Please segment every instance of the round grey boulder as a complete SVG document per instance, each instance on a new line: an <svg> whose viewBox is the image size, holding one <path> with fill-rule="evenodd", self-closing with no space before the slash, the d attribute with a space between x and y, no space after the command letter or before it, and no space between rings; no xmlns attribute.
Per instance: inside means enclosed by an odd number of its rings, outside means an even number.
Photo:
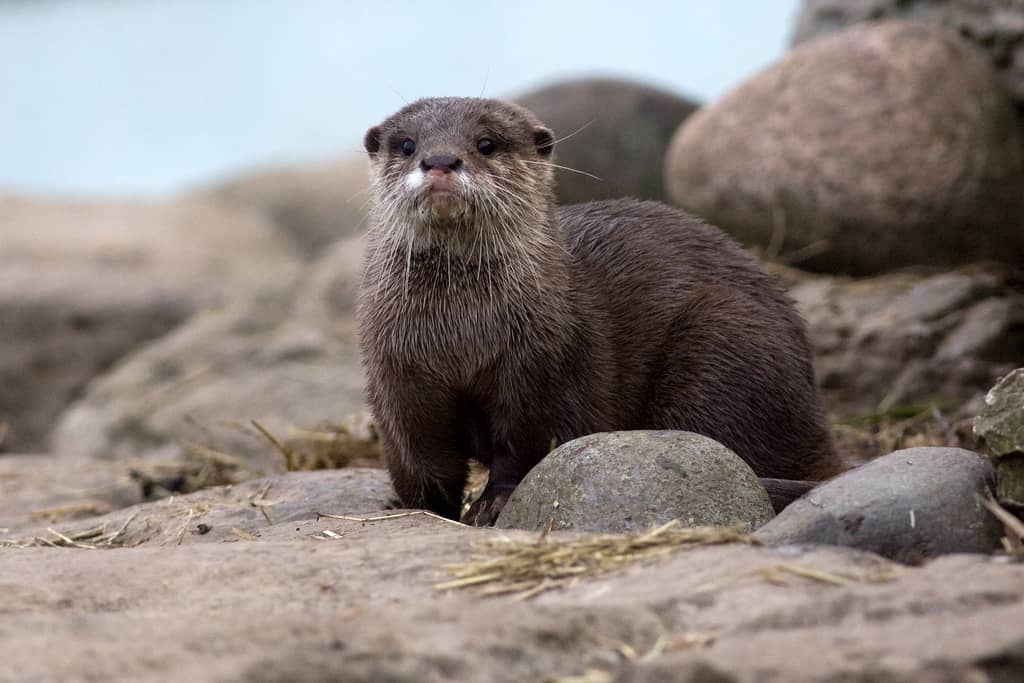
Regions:
<svg viewBox="0 0 1024 683"><path fill-rule="evenodd" d="M980 500L995 484L995 472L990 462L981 455L959 448L920 447L896 451L843 474L813 490L793 503L754 535L770 545L819 544L847 546L869 551L897 561L916 564L939 555L953 553L989 553L999 545L1003 527L981 504Z"/></svg>
<svg viewBox="0 0 1024 683"><path fill-rule="evenodd" d="M910 22L884 22L857 25L795 48L786 57L687 119L673 138L666 161L666 184L673 201L750 245L760 245L767 255L810 270L856 274L876 273L913 265L954 265L989 259L1014 264L1024 261L1024 156L1015 109L985 56L958 35L940 27Z"/></svg>
<svg viewBox="0 0 1024 683"><path fill-rule="evenodd" d="M662 173L667 145L679 124L699 106L673 93L631 81L601 78L559 82L521 95L515 100L533 112L556 133L555 163L596 176L601 180L576 172L556 168L556 192L560 203L568 204L630 196L642 199L662 200L666 198Z"/></svg>
<svg viewBox="0 0 1024 683"><path fill-rule="evenodd" d="M541 529L551 521L554 529L594 532L634 532L678 518L686 526L743 525L752 531L772 518L773 512L767 493L752 470L741 458L720 443L698 434L676 431L630 431L593 434L576 439L557 448L532 469L512 494L496 523L501 528Z"/></svg>

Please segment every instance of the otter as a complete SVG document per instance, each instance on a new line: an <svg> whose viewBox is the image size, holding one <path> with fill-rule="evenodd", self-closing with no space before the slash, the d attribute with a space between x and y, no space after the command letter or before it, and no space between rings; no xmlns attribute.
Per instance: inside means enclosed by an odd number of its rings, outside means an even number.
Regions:
<svg viewBox="0 0 1024 683"><path fill-rule="evenodd" d="M429 98L413 102L365 133L364 144L370 159L373 200L364 269L357 309L368 400L377 424L394 487L403 505L458 519L471 458L490 468L487 486L462 519L477 526L493 523L516 484L556 445L595 432L638 429L677 429L705 434L735 451L759 476L796 495L840 468L815 382L804 325L780 283L725 233L686 213L656 202L621 199L558 207L554 198L554 133L525 108L505 101L476 98Z"/></svg>

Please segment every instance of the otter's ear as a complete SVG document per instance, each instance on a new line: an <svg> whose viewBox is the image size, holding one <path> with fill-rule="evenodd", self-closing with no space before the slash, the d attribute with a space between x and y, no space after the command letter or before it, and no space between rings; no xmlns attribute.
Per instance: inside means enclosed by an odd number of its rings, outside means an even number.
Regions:
<svg viewBox="0 0 1024 683"><path fill-rule="evenodd" d="M534 127L533 135L534 141L537 151L542 157L549 157L553 151L554 145L554 137L552 131L545 127L541 126Z"/></svg>
<svg viewBox="0 0 1024 683"><path fill-rule="evenodd" d="M364 147L370 156L374 156L379 152L381 145L381 132L379 126L372 126L366 133L364 137Z"/></svg>

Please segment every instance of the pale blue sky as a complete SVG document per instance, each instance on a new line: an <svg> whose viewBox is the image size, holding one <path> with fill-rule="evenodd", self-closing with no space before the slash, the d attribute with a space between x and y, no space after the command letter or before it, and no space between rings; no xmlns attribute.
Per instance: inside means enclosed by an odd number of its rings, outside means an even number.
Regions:
<svg viewBox="0 0 1024 683"><path fill-rule="evenodd" d="M622 0L577 1L527 0L499 2L461 0L352 2L335 0L0 0L0 190L53 194L166 194L258 166L330 159L357 152L363 130L409 100L428 95L478 95L507 95L564 76L602 74L635 77L702 100L715 97L783 54L799 0L735 0L731 2Z"/></svg>

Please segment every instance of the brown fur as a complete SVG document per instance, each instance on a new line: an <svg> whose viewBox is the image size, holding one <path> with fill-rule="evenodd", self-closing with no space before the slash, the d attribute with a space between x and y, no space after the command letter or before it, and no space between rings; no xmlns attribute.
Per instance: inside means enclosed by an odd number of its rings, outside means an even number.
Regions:
<svg viewBox="0 0 1024 683"><path fill-rule="evenodd" d="M554 445L594 432L636 429L683 429L708 435L736 451L761 477L818 480L840 469L819 401L802 322L778 282L761 271L753 258L717 229L661 203L620 200L554 207L550 133L527 109L495 100L447 98L416 101L367 133L375 198L359 313L369 401L379 427L396 491L404 504L457 518L471 457L491 467L489 485L468 516L474 523L491 523L516 484ZM432 154L458 157L462 165L454 174L458 198L453 205L406 183L406 175ZM476 149L480 136L496 140L497 150L487 157ZM407 157L401 150L406 137L416 143L416 153Z"/></svg>

